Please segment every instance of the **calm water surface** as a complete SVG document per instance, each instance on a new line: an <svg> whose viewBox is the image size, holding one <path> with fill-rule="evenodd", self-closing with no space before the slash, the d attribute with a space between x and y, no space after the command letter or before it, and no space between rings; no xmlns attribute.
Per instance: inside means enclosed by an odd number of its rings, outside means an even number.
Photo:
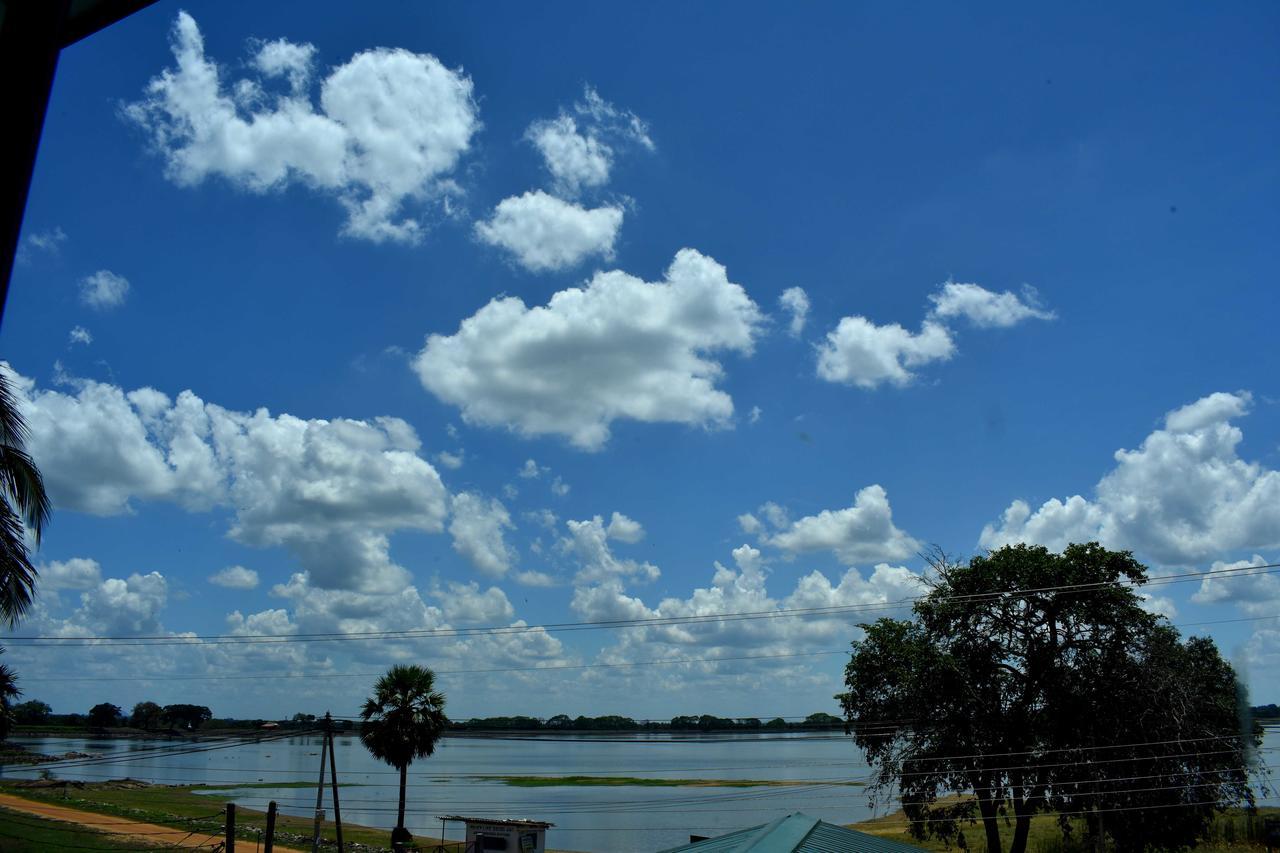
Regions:
<svg viewBox="0 0 1280 853"><path fill-rule="evenodd" d="M444 739L433 756L410 767L406 824L415 834L440 833L438 815L452 814L544 820L556 824L548 833L548 845L559 849L640 853L687 843L690 834L715 835L800 811L837 823L850 823L886 810L882 803L873 808L865 789L839 783L864 778L869 771L849 738L834 735L788 734L783 735L674 737L667 735ZM297 788L236 788L244 783L316 781L322 740L317 737L295 737L236 744L204 753L189 750L218 744L137 740L15 738L36 751L58 754L73 750L111 759L109 763L56 770L58 777L92 780L127 777L168 784L198 783L228 786L211 795L212 805L227 801L262 810L273 799L285 813L309 816L315 807L315 791ZM394 826L398 778L396 770L373 760L355 737L339 735L335 740L343 820L387 829ZM514 787L488 777L508 775L609 775L647 778L742 779L820 782L816 785L745 788L723 787ZM1280 728L1269 728L1263 744L1270 764L1280 743ZM40 769L0 770L0 776L34 777ZM446 837L462 838L461 824L449 824ZM333 809L327 787L324 808Z"/></svg>
<svg viewBox="0 0 1280 853"><path fill-rule="evenodd" d="M433 756L410 767L406 823L413 833L440 833L439 814L541 819L556 824L548 834L548 845L560 849L641 853L687 843L690 834L715 835L798 811L843 824L872 815L865 790L839 782L865 777L868 768L848 737L806 734L673 737L667 736L520 738L445 738ZM297 788L235 789L236 784L318 780L321 737L292 737L191 754L189 750L215 744L145 740L15 738L33 750L54 754L76 751L111 758L111 763L57 770L57 777L91 780L126 777L167 784L211 783L229 786L212 798L262 810L273 799L283 812L310 816L315 808L315 792ZM398 773L373 759L354 736L335 737L343 821L389 828L395 824ZM608 775L653 778L792 780L819 781L819 785L743 788L717 786L699 787L596 786L522 788L484 777L507 775ZM40 770L0 770L7 776L34 777ZM449 824L445 835L461 839L461 824ZM327 788L324 808L332 810Z"/></svg>

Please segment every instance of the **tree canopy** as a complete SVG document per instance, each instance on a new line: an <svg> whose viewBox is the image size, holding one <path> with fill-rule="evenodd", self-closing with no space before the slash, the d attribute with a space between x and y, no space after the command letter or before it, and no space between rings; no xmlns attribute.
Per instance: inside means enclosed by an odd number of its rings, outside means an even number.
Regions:
<svg viewBox="0 0 1280 853"><path fill-rule="evenodd" d="M142 701L135 704L130 715L130 723L133 727L148 730L156 728L160 725L164 710L159 704L151 701Z"/></svg>
<svg viewBox="0 0 1280 853"><path fill-rule="evenodd" d="M399 802L397 824L392 834L392 843L402 843L411 837L404 825L407 768L416 759L433 755L436 742L443 735L448 721L444 714L445 696L434 690L434 673L428 668L416 665L396 665L375 683L374 695L367 700L362 710L361 741L373 756L400 770Z"/></svg>
<svg viewBox="0 0 1280 853"><path fill-rule="evenodd" d="M915 620L882 619L864 627L866 637L854 643L841 700L848 729L873 766L877 787L896 786L915 835L954 837L966 822L981 819L988 851L1000 851L1003 819L1012 818L1011 853L1024 852L1032 815L1047 810L1084 817L1090 835L1109 836L1119 850L1174 849L1190 844L1204 832L1216 810L1252 800L1248 768L1260 735L1240 725L1242 702L1234 672L1207 637L1183 641L1163 617L1148 612L1135 588L1146 582L1146 569L1129 554L1090 544L1069 546L1059 555L1037 546L1009 546L961 565L935 553L930 592L914 605Z"/></svg>
<svg viewBox="0 0 1280 853"><path fill-rule="evenodd" d="M212 719L212 711L206 706L187 704L172 704L164 706L161 716L162 721L179 728L194 729L198 728L204 723Z"/></svg>
<svg viewBox="0 0 1280 853"><path fill-rule="evenodd" d="M0 742L8 736L14 722L12 707L13 701L23 693L17 686L16 676L12 669L4 664L0 663Z"/></svg>
<svg viewBox="0 0 1280 853"><path fill-rule="evenodd" d="M116 726L120 723L123 713L121 708L113 704L104 702L96 705L91 708L88 715L88 726L96 728L103 728Z"/></svg>
<svg viewBox="0 0 1280 853"><path fill-rule="evenodd" d="M12 710L13 720L16 724L27 725L38 725L48 721L52 713L52 708L47 703L37 700L31 700L15 705Z"/></svg>

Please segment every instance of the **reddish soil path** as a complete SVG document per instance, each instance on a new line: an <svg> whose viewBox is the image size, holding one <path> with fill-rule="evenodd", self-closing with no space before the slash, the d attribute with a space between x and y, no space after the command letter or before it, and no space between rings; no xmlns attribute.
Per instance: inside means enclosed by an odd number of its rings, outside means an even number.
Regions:
<svg viewBox="0 0 1280 853"><path fill-rule="evenodd" d="M0 806L19 812L78 825L152 845L210 850L220 845L223 839L220 833L212 839L204 832L190 833L186 830L137 821L126 818L85 811L4 794L0 794ZM303 853L297 849L276 845L273 849L279 853ZM236 847L246 849L254 842L240 839Z"/></svg>

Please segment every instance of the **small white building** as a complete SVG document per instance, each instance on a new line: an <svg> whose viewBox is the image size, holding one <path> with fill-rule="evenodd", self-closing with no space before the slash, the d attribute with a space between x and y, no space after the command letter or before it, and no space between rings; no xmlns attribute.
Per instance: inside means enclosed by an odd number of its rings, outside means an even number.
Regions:
<svg viewBox="0 0 1280 853"><path fill-rule="evenodd" d="M450 815L439 817L443 821L458 821L464 823L466 831L465 836L467 853L546 853L545 834L547 829L555 825L551 823L518 819L504 819Z"/></svg>

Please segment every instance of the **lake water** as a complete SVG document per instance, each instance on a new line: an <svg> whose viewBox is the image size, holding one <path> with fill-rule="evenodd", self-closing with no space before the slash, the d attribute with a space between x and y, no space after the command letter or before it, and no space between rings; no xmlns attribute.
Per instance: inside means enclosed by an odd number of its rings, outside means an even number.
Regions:
<svg viewBox="0 0 1280 853"><path fill-rule="evenodd" d="M641 853L685 843L691 834L715 835L798 811L843 824L872 815L864 789L838 783L866 776L867 768L849 738L835 735L785 734L780 735L675 737L664 735L612 737L445 738L432 756L410 766L406 824L415 834L440 833L439 814L455 814L544 820L556 824L548 833L547 845L560 849ZM212 745L143 740L14 738L33 750L54 754L76 751L111 758L110 763L55 770L57 778L100 779L128 777L155 782L228 784L228 793L212 798L262 810L273 799L283 812L311 816L316 792L298 788L233 790L238 782L317 781L322 738L293 737L192 754L191 748ZM334 737L343 821L390 828L395 823L398 771L374 760L353 736ZM819 785L744 788L616 786L517 787L482 777L501 775L606 775L660 778L790 780L819 781ZM7 776L34 777L40 768L0 771ZM461 839L461 824L449 824L446 837ZM333 813L327 786L324 807Z"/></svg>
<svg viewBox="0 0 1280 853"><path fill-rule="evenodd" d="M840 783L865 778L869 771L849 738L837 735L777 734L674 737L667 735L480 738L444 738L434 755L410 767L406 823L415 834L439 834L439 814L541 819L556 824L547 834L547 845L558 849L642 853L687 843L690 834L715 835L799 811L841 824L886 812L885 804L870 805L867 790ZM273 799L285 813L310 816L315 808L315 788L235 788L243 783L317 781L322 740L318 737L290 737L193 752L218 742L199 743L101 739L14 738L33 750L55 754L78 750L111 761L55 770L57 777L91 780L128 777L161 783L207 783L227 786L227 791L211 795L211 812L225 800L260 810ZM398 772L372 758L355 737L338 735L335 742L343 821L388 828L395 824ZM485 777L503 775L574 775L706 779L746 779L819 782L815 785L743 788L616 786L515 787ZM1280 728L1271 728L1263 744L1271 756L1280 744ZM35 777L41 768L0 770L7 777ZM460 840L462 825L449 824L445 836ZM324 806L333 817L327 785Z"/></svg>

